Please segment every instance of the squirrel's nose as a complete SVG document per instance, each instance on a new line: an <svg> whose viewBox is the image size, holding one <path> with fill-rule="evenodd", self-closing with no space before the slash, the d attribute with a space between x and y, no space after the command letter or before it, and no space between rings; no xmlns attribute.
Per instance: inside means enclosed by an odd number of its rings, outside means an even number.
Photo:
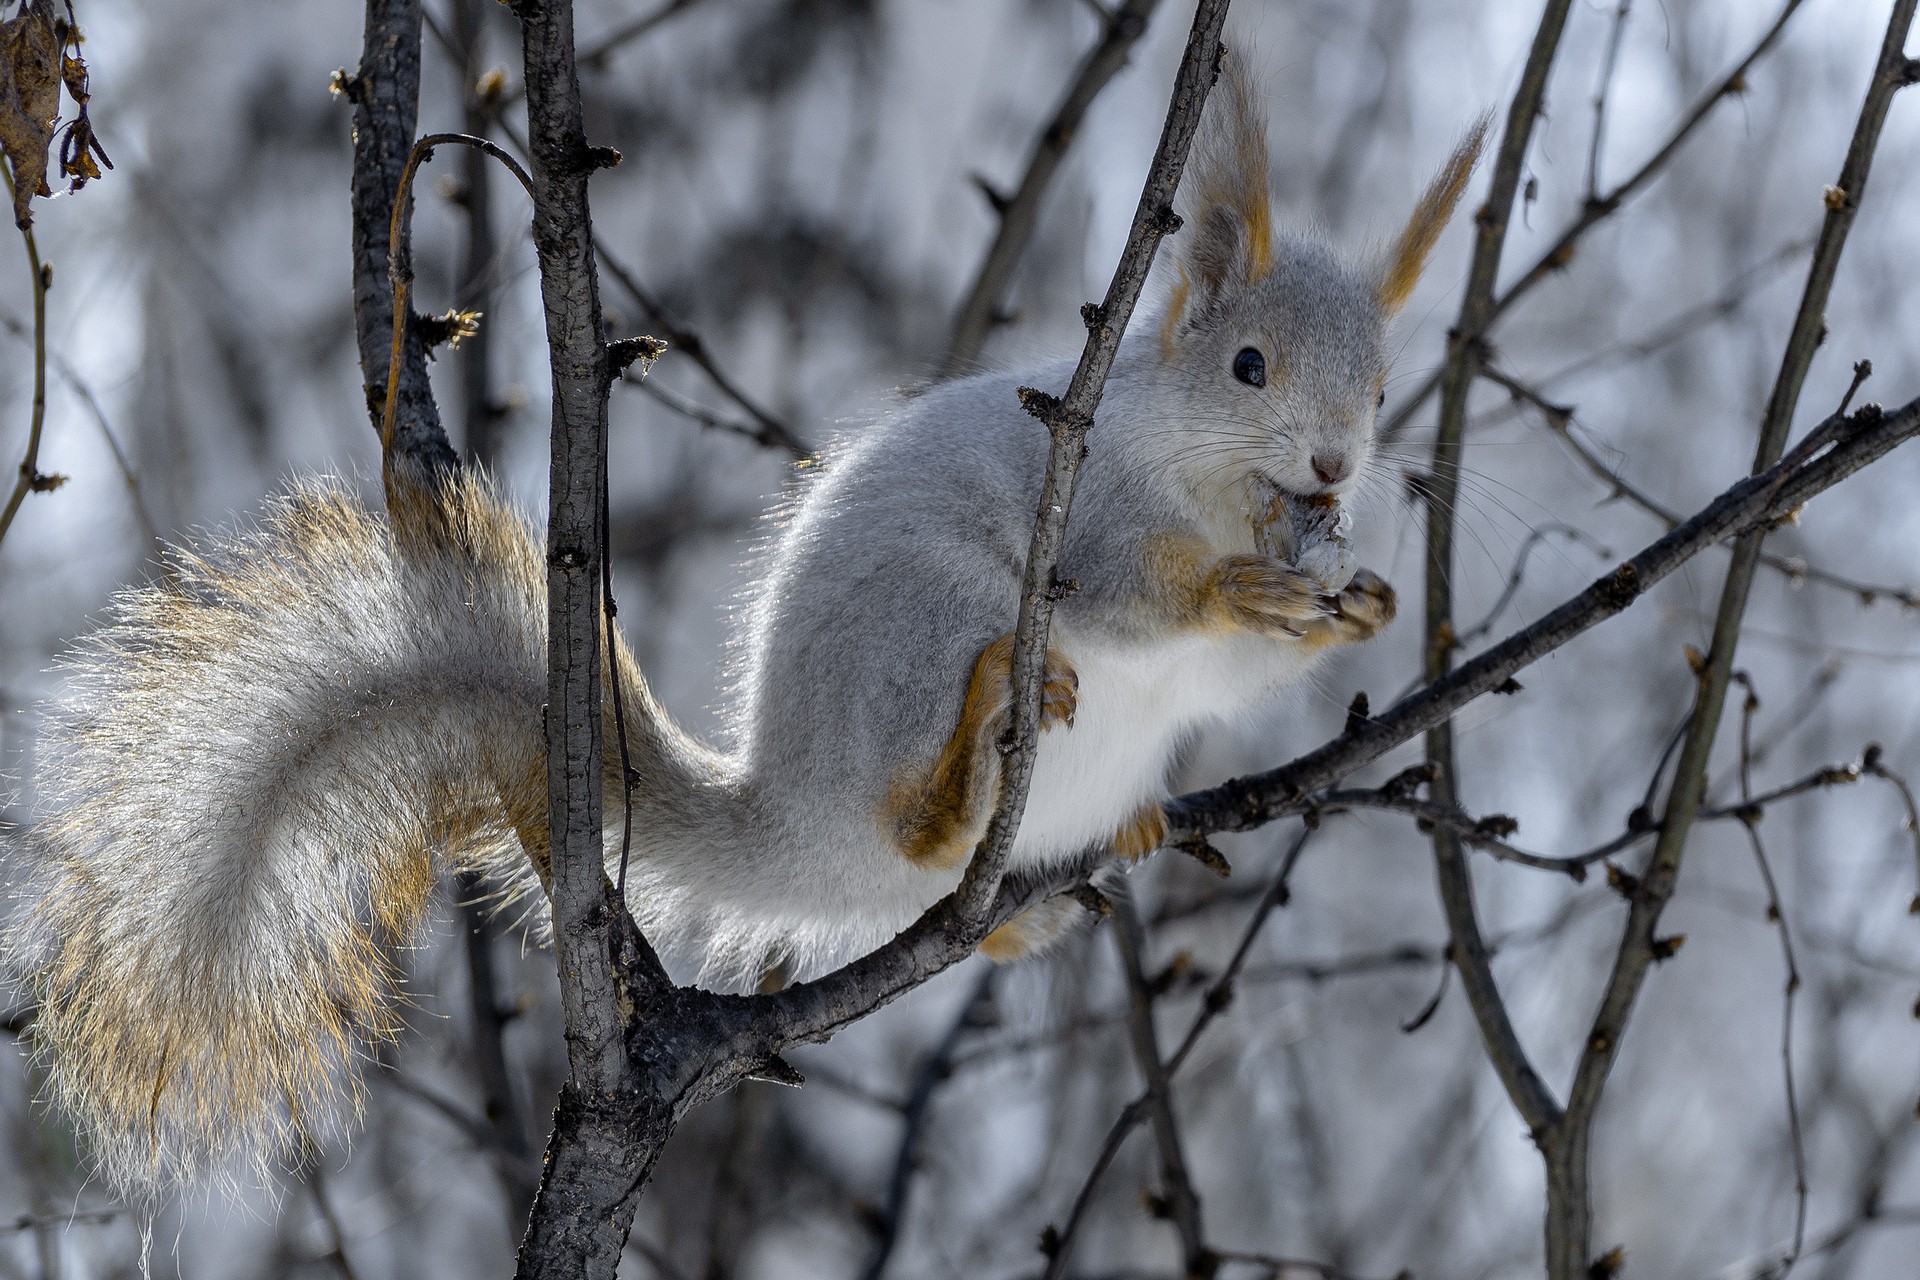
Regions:
<svg viewBox="0 0 1920 1280"><path fill-rule="evenodd" d="M1314 454L1311 458L1311 466L1314 473L1323 484L1332 485L1339 483L1349 475L1349 463L1345 454Z"/></svg>

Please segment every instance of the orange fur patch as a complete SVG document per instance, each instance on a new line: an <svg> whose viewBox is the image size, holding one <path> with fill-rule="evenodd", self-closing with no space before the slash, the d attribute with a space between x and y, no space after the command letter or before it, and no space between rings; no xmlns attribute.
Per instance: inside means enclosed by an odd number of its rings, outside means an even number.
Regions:
<svg viewBox="0 0 1920 1280"><path fill-rule="evenodd" d="M1182 630L1222 631L1232 629L1232 622L1217 609L1210 588L1212 571L1219 558L1214 548L1199 536L1189 533L1163 533L1148 539L1142 558L1143 575L1149 596L1158 607L1161 618L1172 627Z"/></svg>
<svg viewBox="0 0 1920 1280"><path fill-rule="evenodd" d="M1390 315L1398 312L1409 299L1423 271L1429 253L1446 226L1476 164L1490 124L1490 117L1483 116L1468 132L1419 201L1396 243L1375 295L1383 310Z"/></svg>
<svg viewBox="0 0 1920 1280"><path fill-rule="evenodd" d="M1253 285L1263 279L1271 270L1273 254L1273 234L1270 204L1264 191L1254 198L1254 203L1244 211L1248 238L1248 282ZM1261 140L1261 150L1264 157L1264 139Z"/></svg>
<svg viewBox="0 0 1920 1280"><path fill-rule="evenodd" d="M957 867L983 836L1000 767L991 729L1010 701L1011 634L987 644L975 662L956 727L929 769L904 771L891 785L880 819L902 855L915 864L941 870Z"/></svg>
<svg viewBox="0 0 1920 1280"><path fill-rule="evenodd" d="M1164 845L1168 827L1165 812L1159 804L1149 804L1139 809L1127 823L1115 834L1110 843L1114 853L1136 862Z"/></svg>
<svg viewBox="0 0 1920 1280"><path fill-rule="evenodd" d="M908 768L897 774L880 809L880 822L903 857L918 864L944 870L959 865L986 833L1000 773L999 738L1005 731L1012 702L1011 662L1015 638L1010 632L987 645L975 661L956 727L929 769ZM1050 648L1046 654L1039 728L1043 732L1060 725L1071 726L1077 701L1078 679L1071 663L1059 649Z"/></svg>
<svg viewBox="0 0 1920 1280"><path fill-rule="evenodd" d="M977 947L978 952L997 964L1012 963L1033 954L1064 934L1084 909L1073 898L1062 896L1042 901L990 933Z"/></svg>
<svg viewBox="0 0 1920 1280"><path fill-rule="evenodd" d="M1216 133L1203 152L1201 207L1224 206L1236 214L1245 232L1244 250L1248 284L1259 282L1272 266L1272 223L1269 192L1268 157L1265 119L1254 88L1237 59L1227 58L1210 104L1217 113Z"/></svg>

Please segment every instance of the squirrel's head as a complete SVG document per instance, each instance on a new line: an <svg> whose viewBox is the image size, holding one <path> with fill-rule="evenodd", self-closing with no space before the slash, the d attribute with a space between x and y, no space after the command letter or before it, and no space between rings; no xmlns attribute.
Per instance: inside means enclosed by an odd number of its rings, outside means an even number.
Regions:
<svg viewBox="0 0 1920 1280"><path fill-rule="evenodd" d="M1453 211L1477 159L1487 125L1484 119L1462 141L1419 201L1409 221L1385 252L1357 266L1314 239L1275 233L1270 202L1265 121L1250 84L1231 61L1212 91L1182 184L1184 229L1176 239L1176 275L1159 336L1164 373L1178 385L1177 402L1191 406L1192 417L1175 434L1199 433L1173 454L1198 490L1222 492L1256 472L1284 491L1305 494L1342 493L1353 486L1371 458L1375 422L1387 374L1386 328L1412 293L1430 251Z"/></svg>

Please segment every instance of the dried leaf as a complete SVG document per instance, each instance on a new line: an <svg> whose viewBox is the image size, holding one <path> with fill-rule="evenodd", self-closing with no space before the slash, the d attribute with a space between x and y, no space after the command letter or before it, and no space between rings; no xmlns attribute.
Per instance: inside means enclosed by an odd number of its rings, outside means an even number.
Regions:
<svg viewBox="0 0 1920 1280"><path fill-rule="evenodd" d="M35 195L51 195L45 179L59 101L63 40L46 8L26 3L17 16L0 24L0 145L10 162L14 180L14 211L17 226L24 229L31 225L30 202Z"/></svg>
<svg viewBox="0 0 1920 1280"><path fill-rule="evenodd" d="M92 129L88 108L90 96L86 63L78 52L78 41L76 32L62 63L62 80L77 109L77 117L61 130L61 166L63 174L71 179L69 192L80 190L86 181L101 177L101 170L94 157L109 170L114 166Z"/></svg>

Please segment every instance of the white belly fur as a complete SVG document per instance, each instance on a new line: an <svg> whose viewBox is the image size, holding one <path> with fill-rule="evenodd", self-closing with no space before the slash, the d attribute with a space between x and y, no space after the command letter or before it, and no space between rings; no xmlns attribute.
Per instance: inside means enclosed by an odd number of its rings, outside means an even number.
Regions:
<svg viewBox="0 0 1920 1280"><path fill-rule="evenodd" d="M1144 804L1165 799L1168 770L1179 747L1194 730L1253 710L1281 686L1302 675L1315 653L1290 643L1249 636L1222 638L1194 635L1151 647L1086 644L1056 628L1053 645L1073 662L1079 677L1079 698L1074 727L1050 729L1042 736L1028 801L1015 847L1016 863L1052 862L1104 843Z"/></svg>

